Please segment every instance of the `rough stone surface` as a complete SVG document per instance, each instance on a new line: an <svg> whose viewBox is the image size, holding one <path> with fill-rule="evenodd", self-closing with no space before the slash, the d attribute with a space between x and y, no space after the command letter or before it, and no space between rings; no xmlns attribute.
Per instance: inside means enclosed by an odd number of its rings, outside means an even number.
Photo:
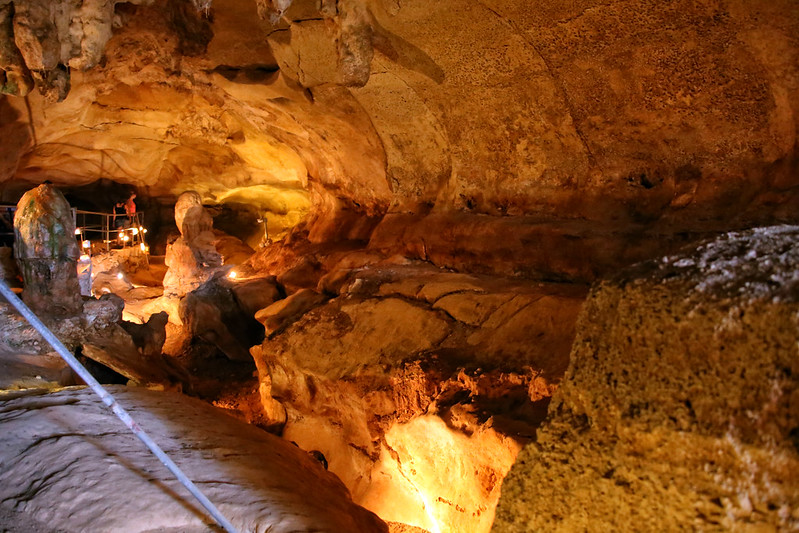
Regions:
<svg viewBox="0 0 799 533"><path fill-rule="evenodd" d="M70 206L60 191L51 185L44 184L27 192L18 202L14 220L14 254L23 276L24 285L23 300L35 313L62 316L79 314L83 304L77 277L77 262L79 250L74 231L75 227Z"/></svg>
<svg viewBox="0 0 799 533"><path fill-rule="evenodd" d="M0 464L0 498L3 506L31 519L27 531L37 524L47 524L51 529L42 530L131 532L158 531L206 532L214 530L205 511L160 463L88 389L70 389L48 394L38 391L0 396ZM387 532L387 527L375 515L353 504L343 484L297 447L235 419L197 400L176 394L113 386L112 392L124 407L234 525L239 531L258 532L320 531Z"/></svg>
<svg viewBox="0 0 799 533"><path fill-rule="evenodd" d="M505 481L494 528L495 532L584 530L708 530L787 531L799 528L799 450L795 436L799 427L799 363L797 321L799 314L799 227L781 226L728 234L692 249L632 268L593 288L580 318L569 369L550 406L548 419L539 431L537 442L526 446Z"/></svg>
<svg viewBox="0 0 799 533"><path fill-rule="evenodd" d="M144 324L123 321L121 325L131 337L134 343L142 354L146 357L153 357L161 354L166 338L166 324L168 323L169 315L165 310L157 313L153 313Z"/></svg>
<svg viewBox="0 0 799 533"><path fill-rule="evenodd" d="M221 256L214 245L213 220L203 207L200 195L194 191L187 191L180 196L175 206L175 221L181 235L177 240L167 246L165 262L168 269L163 280L165 295L181 297L202 285L218 272L223 263Z"/></svg>
<svg viewBox="0 0 799 533"><path fill-rule="evenodd" d="M259 392L265 416L289 438L306 448L320 449L358 502L387 520L441 532L489 530L501 483L521 444L532 438L566 364L575 321L585 289L548 284L541 285L444 272L428 265L403 264L393 261L361 268L344 268L350 259L339 260L338 296L309 310L250 350L258 368ZM503 336L512 340L505 348L497 339ZM544 319L554 306L561 314Z"/></svg>
<svg viewBox="0 0 799 533"><path fill-rule="evenodd" d="M325 301L324 296L309 289L302 289L284 299L277 301L264 308L257 311L254 315L255 319L264 325L265 331L267 336L271 335L290 324L294 320L298 318L309 310Z"/></svg>
<svg viewBox="0 0 799 533"><path fill-rule="evenodd" d="M234 283L231 283L231 287L236 299L244 312L251 316L255 316L258 311L267 307L281 298L281 292L273 277L262 277L260 278L243 279L237 278Z"/></svg>
<svg viewBox="0 0 799 533"><path fill-rule="evenodd" d="M263 330L259 323L240 306L231 287L231 282L217 276L211 279L184 297L180 302L178 311L181 321L190 335L200 337L217 347L231 360L250 361L249 348L263 340Z"/></svg>

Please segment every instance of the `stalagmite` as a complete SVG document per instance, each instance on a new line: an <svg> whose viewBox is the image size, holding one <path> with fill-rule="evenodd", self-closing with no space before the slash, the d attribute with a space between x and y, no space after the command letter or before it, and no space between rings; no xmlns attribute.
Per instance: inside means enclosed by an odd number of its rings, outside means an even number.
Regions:
<svg viewBox="0 0 799 533"><path fill-rule="evenodd" d="M24 281L23 301L35 312L50 315L75 315L81 313L83 304L77 277L77 260L79 256L79 249L75 236L75 225L70 206L60 191L51 185L45 183L23 195L18 204L14 220L15 236L14 250Z"/></svg>

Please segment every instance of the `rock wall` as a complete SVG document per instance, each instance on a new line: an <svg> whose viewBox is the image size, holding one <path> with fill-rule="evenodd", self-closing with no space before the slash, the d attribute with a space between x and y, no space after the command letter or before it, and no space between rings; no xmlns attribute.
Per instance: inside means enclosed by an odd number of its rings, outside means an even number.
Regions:
<svg viewBox="0 0 799 533"><path fill-rule="evenodd" d="M799 314L799 253L795 245L799 227L781 226L728 234L691 250L636 267L594 287L579 319L570 365L536 440L522 451L503 484L494 530L500 532L581 530L594 531L760 530L785 531L799 528L799 449L796 438L799 425L797 318Z"/></svg>

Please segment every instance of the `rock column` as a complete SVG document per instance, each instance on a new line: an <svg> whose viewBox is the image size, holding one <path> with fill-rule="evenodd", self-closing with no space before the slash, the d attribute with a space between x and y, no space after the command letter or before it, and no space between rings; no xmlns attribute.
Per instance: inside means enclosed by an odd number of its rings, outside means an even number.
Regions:
<svg viewBox="0 0 799 533"><path fill-rule="evenodd" d="M165 295L181 297L197 288L213 276L222 265L222 258L214 244L215 238L212 228L213 220L202 205L201 198L197 192L187 190L178 199L175 206L175 221L181 235L175 242L167 247L165 262L168 268L164 281Z"/></svg>
<svg viewBox="0 0 799 533"><path fill-rule="evenodd" d="M62 194L49 184L43 184L25 193L18 203L14 221L15 238L14 251L24 282L23 300L35 313L56 316L70 316L82 313L82 301L77 276L77 260L79 256L79 249L75 236L75 225L69 204Z"/></svg>

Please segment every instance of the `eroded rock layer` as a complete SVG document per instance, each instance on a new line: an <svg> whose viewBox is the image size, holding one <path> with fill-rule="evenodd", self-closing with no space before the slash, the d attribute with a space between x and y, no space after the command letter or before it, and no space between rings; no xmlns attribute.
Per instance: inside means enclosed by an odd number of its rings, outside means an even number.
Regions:
<svg viewBox="0 0 799 533"><path fill-rule="evenodd" d="M268 423L282 428L284 438L323 451L331 468L351 490L354 500L387 520L439 532L488 531L502 480L522 443L532 438L565 366L585 288L553 284L537 284L447 272L425 264L399 260L377 261L367 266L354 266L369 257L362 251L345 255L318 281L319 292L305 288L255 314L266 325L268 339L251 350L258 367L260 397Z"/></svg>
<svg viewBox="0 0 799 533"><path fill-rule="evenodd" d="M593 289L582 312L568 370L535 443L525 447L504 483L494 531L505 532L568 530L606 531L611 530L666 531L686 530L793 530L799 527L799 448L796 437L799 426L799 334L799 249L795 248L799 228L784 226L732 233L691 250L628 270Z"/></svg>

